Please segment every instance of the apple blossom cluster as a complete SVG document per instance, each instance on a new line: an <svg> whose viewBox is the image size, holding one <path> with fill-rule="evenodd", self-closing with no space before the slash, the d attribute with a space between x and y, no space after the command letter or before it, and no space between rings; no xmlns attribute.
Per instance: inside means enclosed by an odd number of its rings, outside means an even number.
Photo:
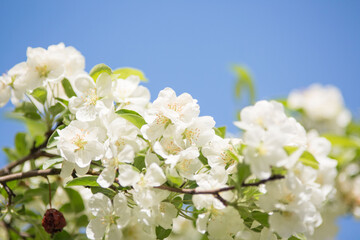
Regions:
<svg viewBox="0 0 360 240"><path fill-rule="evenodd" d="M300 110L304 110L304 116L301 121L307 129L316 129L320 132L325 133L331 132L340 134L344 132L345 127L351 122L351 114L349 110L345 108L343 98L340 91L335 87L330 85L324 86L318 84L314 84L304 90L296 90L291 92L288 97L287 104L290 109Z"/></svg>
<svg viewBox="0 0 360 240"><path fill-rule="evenodd" d="M327 156L332 148L329 141L319 136L316 131L307 132L294 118L286 116L282 104L274 101L259 101L253 106L244 108L241 112L240 121L234 124L244 131L243 139L244 149L244 161L249 164L252 172L257 178L262 179L270 177L273 173L280 170L285 175L284 179L266 183L262 194L259 198L259 206L270 214L269 220L270 228L281 236L288 238L295 232L311 236L316 228L322 223L320 211L328 197L334 190L334 181L337 174L336 168L337 162ZM310 159L305 157L311 155Z"/></svg>
<svg viewBox="0 0 360 240"><path fill-rule="evenodd" d="M279 102L262 100L240 111L240 120L234 123L243 133L241 138L226 138L226 127L217 127L213 117L200 115L200 108L196 100L188 93L177 95L171 87L161 90L155 100L151 102L149 89L139 84L146 79L141 71L130 68L112 69L103 64L96 65L89 73L85 72L85 59L78 51L61 43L47 48L28 48L26 61L15 66L0 78L0 107L10 100L30 123L39 123L47 128L41 133L46 137L28 136L34 144L26 153L36 156L34 165L24 165L53 175L59 174L61 178L48 178L51 195L51 180L65 186L59 187L52 203L65 212L65 218L78 218L67 214L72 205L59 195L68 194L70 203L74 198L83 199L72 210L84 213L85 231L87 239L207 239L211 240L292 239L328 239L320 234L330 206L336 205L342 193L356 216L360 210L359 193L354 190L357 180L345 175L336 180L338 162L329 156L336 156L329 140L319 134L324 132L343 133L351 117L349 111L345 109L340 93L334 88L315 85L303 92L294 91L289 97L287 107L294 109L301 109L304 117L300 120L307 127L308 131L294 118L287 116L283 105ZM14 169L24 173L27 168L15 165ZM2 178L12 167L0 172L0 184ZM358 176L360 172L352 167L349 171ZM336 181L340 182L340 192L335 189ZM11 199L6 181L4 189ZM70 232L71 224L66 224L65 231ZM324 108L331 101L333 108ZM40 187L39 183L26 185ZM51 208L51 196L47 201Z"/></svg>

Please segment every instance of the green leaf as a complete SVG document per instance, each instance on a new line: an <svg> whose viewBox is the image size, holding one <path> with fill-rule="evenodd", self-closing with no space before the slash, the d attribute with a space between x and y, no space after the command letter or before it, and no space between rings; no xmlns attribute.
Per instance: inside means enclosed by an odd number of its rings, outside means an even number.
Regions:
<svg viewBox="0 0 360 240"><path fill-rule="evenodd" d="M203 152L201 152L199 157L198 157L202 164L207 165L208 165L208 159L201 153Z"/></svg>
<svg viewBox="0 0 360 240"><path fill-rule="evenodd" d="M67 240L72 239L71 235L67 232L64 229L63 231L56 233L55 233L53 238L51 239L56 240Z"/></svg>
<svg viewBox="0 0 360 240"><path fill-rule="evenodd" d="M16 134L15 139L15 148L18 153L22 156L28 155L29 151L27 144L26 137L26 133L25 133L20 132Z"/></svg>
<svg viewBox="0 0 360 240"><path fill-rule="evenodd" d="M134 158L134 167L136 167L140 172L144 169L142 168L146 168L145 163L145 156L138 156Z"/></svg>
<svg viewBox="0 0 360 240"><path fill-rule="evenodd" d="M134 75L139 77L141 81L147 82L148 80L145 76L143 72L140 70L133 68L119 68L115 70L114 69L113 74L119 75L116 77L118 78L125 79L132 75Z"/></svg>
<svg viewBox="0 0 360 240"><path fill-rule="evenodd" d="M112 72L111 68L106 65L101 63L102 64L98 64L91 69L90 74L90 76L94 79L95 83L98 77L101 73L106 73L110 75L112 74Z"/></svg>
<svg viewBox="0 0 360 240"><path fill-rule="evenodd" d="M5 153L7 157L10 161L14 161L18 159L19 156L18 156L16 151L13 149L6 147L5 147L2 149L4 153Z"/></svg>
<svg viewBox="0 0 360 240"><path fill-rule="evenodd" d="M322 136L324 137L330 141L332 145L349 148L360 148L360 139L356 138L353 138L349 136L343 136L328 134Z"/></svg>
<svg viewBox="0 0 360 240"><path fill-rule="evenodd" d="M172 231L172 229L165 229L160 226L157 226L156 229L156 233L157 239L162 240L167 237L169 236Z"/></svg>
<svg viewBox="0 0 360 240"><path fill-rule="evenodd" d="M183 181L181 177L176 177L169 175L168 174L167 179L174 185L176 186L174 187L178 187L182 185L181 184L183 183Z"/></svg>
<svg viewBox="0 0 360 240"><path fill-rule="evenodd" d="M60 113L65 110L65 108L62 104L58 102L59 103L57 103L49 108L50 113L54 116L58 115Z"/></svg>
<svg viewBox="0 0 360 240"><path fill-rule="evenodd" d="M65 190L70 200L70 204L72 208L73 212L78 213L83 211L84 209L84 203L82 198L80 194L76 190L69 188L65 188Z"/></svg>
<svg viewBox="0 0 360 240"><path fill-rule="evenodd" d="M64 89L65 93L66 94L68 98L70 98L77 95L75 94L77 93L75 93L69 80L65 78L61 81L61 82Z"/></svg>
<svg viewBox="0 0 360 240"><path fill-rule="evenodd" d="M58 131L56 130L61 130L65 128L67 126L63 125L61 125L57 127L50 137L48 141L47 146L49 148L54 147L56 142L55 138L59 136Z"/></svg>
<svg viewBox="0 0 360 240"><path fill-rule="evenodd" d="M28 119L37 120L41 119L41 116L38 114L37 109L35 105L29 102L23 102L20 106L16 107L14 111L15 113L19 113L24 117ZM8 114L9 117L22 120L23 121L24 119L15 114Z"/></svg>
<svg viewBox="0 0 360 240"><path fill-rule="evenodd" d="M117 193L113 190L108 188L96 187L91 187L91 190L93 194L99 193L99 192L105 195L111 199L113 199L116 194Z"/></svg>
<svg viewBox="0 0 360 240"><path fill-rule="evenodd" d="M57 158L49 159L45 160L42 166L42 170L43 168L44 170L54 166L55 165L62 162L63 160L63 158L59 157L61 158Z"/></svg>
<svg viewBox="0 0 360 240"><path fill-rule="evenodd" d="M238 163L237 168L237 182L240 188L241 188L242 183L251 175L250 166L244 163Z"/></svg>
<svg viewBox="0 0 360 240"><path fill-rule="evenodd" d="M83 215L77 218L76 219L76 226L79 227L86 227L88 225L89 221L87 216L85 215Z"/></svg>
<svg viewBox="0 0 360 240"><path fill-rule="evenodd" d="M120 115L123 118L127 120L140 129L142 126L146 124L146 122L142 116L136 112L131 110L123 109L120 110L116 112L116 113Z"/></svg>
<svg viewBox="0 0 360 240"><path fill-rule="evenodd" d="M55 99L66 106L68 106L69 101L64 99L55 97Z"/></svg>
<svg viewBox="0 0 360 240"><path fill-rule="evenodd" d="M25 123L29 132L30 132L30 135L34 137L34 138L39 135L45 135L46 131L47 133L47 128L46 124L45 124L41 121L37 121L29 119L25 119Z"/></svg>
<svg viewBox="0 0 360 240"><path fill-rule="evenodd" d="M253 80L249 72L245 67L238 65L233 65L233 70L237 76L237 80L235 86L235 97L239 99L242 97L243 93L244 92L248 91L249 93L250 103L254 103L256 98L255 95L255 89L254 85Z"/></svg>
<svg viewBox="0 0 360 240"><path fill-rule="evenodd" d="M303 164L307 166L309 166L315 169L319 169L319 163L311 153L307 151L305 151L302 155L299 160Z"/></svg>
<svg viewBox="0 0 360 240"><path fill-rule="evenodd" d="M47 98L47 92L45 88L44 87L41 87L34 89L31 94L36 100L43 104L44 104Z"/></svg>
<svg viewBox="0 0 360 240"><path fill-rule="evenodd" d="M221 137L221 138L225 138L226 132L226 126L221 126L223 127L214 128L215 132L215 134Z"/></svg>
<svg viewBox="0 0 360 240"><path fill-rule="evenodd" d="M299 160L303 164L307 166L309 166L315 169L317 169L319 168L319 164L315 157L309 152L308 151L304 151L300 157ZM285 146L284 149L287 153L289 155L290 155L295 152L298 148L293 146Z"/></svg>
<svg viewBox="0 0 360 240"><path fill-rule="evenodd" d="M79 177L74 179L70 181L66 184L66 187L77 186L88 186L92 187L92 186L96 187L100 186L97 182L97 180L98 176L85 176L83 177Z"/></svg>
<svg viewBox="0 0 360 240"><path fill-rule="evenodd" d="M183 204L183 201L181 197L179 196L175 197L174 200L173 198L171 202L177 209L181 209L181 208Z"/></svg>
<svg viewBox="0 0 360 240"><path fill-rule="evenodd" d="M258 211L253 211L251 214L253 219L254 219L263 225L263 226L268 227L269 227L269 223L268 221L269 215L267 213Z"/></svg>

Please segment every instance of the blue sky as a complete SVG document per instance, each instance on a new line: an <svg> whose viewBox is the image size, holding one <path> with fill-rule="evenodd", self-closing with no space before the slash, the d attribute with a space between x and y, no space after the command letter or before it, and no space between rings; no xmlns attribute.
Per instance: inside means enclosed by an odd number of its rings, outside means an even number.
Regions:
<svg viewBox="0 0 360 240"><path fill-rule="evenodd" d="M236 132L236 128L232 126L236 110L241 106L233 100L234 76L231 71L231 64L238 63L246 65L252 72L256 82L258 99L286 96L291 89L305 87L314 82L337 85L343 93L346 103L355 116L359 117L360 83L360 1L309 1L265 1L170 1L69 1L20 1L0 1L0 28L1 32L0 45L0 73L5 72L17 63L26 59L26 50L27 46L44 47L61 42L76 47L86 57L86 70L98 63L105 63L113 68L124 66L136 67L143 70L150 81L146 85L152 93L152 99L156 98L158 92L165 87L172 87L177 93L188 92L199 101L202 115L210 115L214 117L218 125L228 125L230 131ZM0 147L11 145L14 134L23 127L6 119L2 115L12 107L8 105L0 110ZM342 230L338 239L357 239L353 236L360 236L360 223L344 217L341 221ZM0 165L4 164L5 156L0 153Z"/></svg>

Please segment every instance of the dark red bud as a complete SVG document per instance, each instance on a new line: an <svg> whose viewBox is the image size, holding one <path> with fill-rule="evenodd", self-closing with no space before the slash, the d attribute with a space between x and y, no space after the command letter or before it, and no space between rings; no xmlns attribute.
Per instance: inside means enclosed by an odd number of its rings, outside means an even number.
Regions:
<svg viewBox="0 0 360 240"><path fill-rule="evenodd" d="M62 213L59 211L55 209L48 209L45 213L43 218L42 221L42 225L47 233L52 234L56 233L57 232L61 232L66 225L66 221Z"/></svg>

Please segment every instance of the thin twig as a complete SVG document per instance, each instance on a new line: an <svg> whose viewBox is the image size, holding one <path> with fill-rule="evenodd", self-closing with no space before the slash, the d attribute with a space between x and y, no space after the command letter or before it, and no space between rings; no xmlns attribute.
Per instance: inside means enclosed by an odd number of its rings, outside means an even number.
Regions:
<svg viewBox="0 0 360 240"><path fill-rule="evenodd" d="M52 204L51 201L52 203L51 189L51 184L48 177L46 175L45 177L48 183L48 186L49 190L48 188L49 192L49 204L50 208L52 208Z"/></svg>
<svg viewBox="0 0 360 240"><path fill-rule="evenodd" d="M257 182L251 183L243 183L242 186L245 187L258 186L267 182L277 180L282 179L285 177L282 175L276 174L266 179L261 180Z"/></svg>
<svg viewBox="0 0 360 240"><path fill-rule="evenodd" d="M17 180L34 177L39 176L57 175L60 174L61 169L46 169L44 170L34 170L26 172L15 173L0 177L0 182L1 184L5 183L9 181Z"/></svg>
<svg viewBox="0 0 360 240"><path fill-rule="evenodd" d="M54 129L52 129L48 130L45 134L46 139L45 140L42 144L37 147L35 147L35 143L33 146L28 155L14 162L9 163L9 164L1 169L0 170L0 176L3 176L10 173L13 168L24 163L29 160L36 159L41 156L48 157L53 157L58 156L46 152L42 150L42 149L46 148L48 140L56 129L61 123L57 123L54 127Z"/></svg>
<svg viewBox="0 0 360 240"><path fill-rule="evenodd" d="M219 193L217 193L213 195L225 206L228 206L228 201L226 200L222 197L221 196Z"/></svg>
<svg viewBox="0 0 360 240"><path fill-rule="evenodd" d="M1 183L3 186L5 190L8 195L8 201L7 206L10 206L12 202L12 197L15 197L16 196L12 190L7 186L6 182L1 182Z"/></svg>
<svg viewBox="0 0 360 240"><path fill-rule="evenodd" d="M221 192L233 190L235 189L235 186L231 186L212 190L204 190L190 189L186 189L176 188L164 185L161 185L161 186L154 187L158 189L167 190L173 192L189 194L195 195L198 194L211 194L215 196L216 196L216 194ZM269 181L272 181L284 178L284 176L282 175L274 175L266 179L261 180L257 182L251 183L243 183L242 186L243 187L258 186L265 183Z"/></svg>
<svg viewBox="0 0 360 240"><path fill-rule="evenodd" d="M12 226L10 225L12 224L7 223L4 221L2 221L3 224L9 233L9 229L10 230L12 231L23 239L25 240L25 239L29 238L33 239L35 237L29 234L24 232L20 232Z"/></svg>

